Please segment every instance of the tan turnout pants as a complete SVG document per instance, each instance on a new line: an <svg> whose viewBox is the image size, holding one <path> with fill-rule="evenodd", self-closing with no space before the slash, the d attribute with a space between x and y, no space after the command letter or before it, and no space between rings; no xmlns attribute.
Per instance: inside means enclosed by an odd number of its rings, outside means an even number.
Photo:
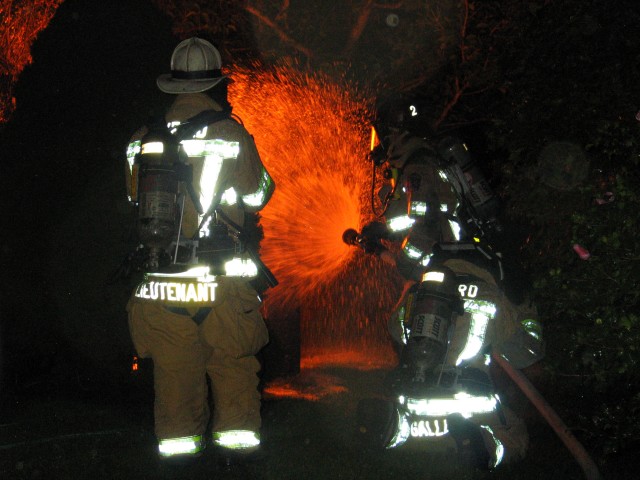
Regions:
<svg viewBox="0 0 640 480"><path fill-rule="evenodd" d="M212 428L214 432L230 430L248 430L259 432L261 424L257 373L260 367L255 355L268 341L267 329L259 310L261 304L257 294L247 282L239 278L217 277L216 300L200 325L192 317L200 307L190 307L182 314L171 311L160 301L145 300L132 296L127 305L130 333L138 355L142 358L152 358L154 363L154 381L155 397L154 412L156 436L160 439L177 438L204 434L209 418L209 408L206 375L210 377L214 412Z"/></svg>

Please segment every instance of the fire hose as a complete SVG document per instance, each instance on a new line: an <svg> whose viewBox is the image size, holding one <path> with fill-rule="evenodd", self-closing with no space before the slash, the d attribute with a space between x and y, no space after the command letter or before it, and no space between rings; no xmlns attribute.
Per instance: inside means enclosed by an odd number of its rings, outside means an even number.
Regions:
<svg viewBox="0 0 640 480"><path fill-rule="evenodd" d="M524 374L517 370L501 355L494 352L492 357L501 367L526 396L552 428L576 460L588 480L603 480L597 466L588 453L551 406L531 383ZM343 241L350 245L358 246L369 252L376 251L378 242L370 240L367 235L359 234L355 229L348 229L343 234Z"/></svg>
<svg viewBox="0 0 640 480"><path fill-rule="evenodd" d="M579 441L571 432L563 421L535 387L531 383L524 374L517 370L501 355L494 352L491 356L509 376L537 409L559 437L571 453L583 471L587 480L602 480L602 477L595 463Z"/></svg>

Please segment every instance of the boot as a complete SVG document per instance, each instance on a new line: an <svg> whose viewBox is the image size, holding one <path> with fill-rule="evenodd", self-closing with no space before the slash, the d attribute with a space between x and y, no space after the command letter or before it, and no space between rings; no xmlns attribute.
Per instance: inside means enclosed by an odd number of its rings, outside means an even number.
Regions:
<svg viewBox="0 0 640 480"><path fill-rule="evenodd" d="M491 456L485 445L482 434L482 428L470 421L463 418L461 414L457 413L446 417L449 432L456 443L462 464L481 471L489 471Z"/></svg>

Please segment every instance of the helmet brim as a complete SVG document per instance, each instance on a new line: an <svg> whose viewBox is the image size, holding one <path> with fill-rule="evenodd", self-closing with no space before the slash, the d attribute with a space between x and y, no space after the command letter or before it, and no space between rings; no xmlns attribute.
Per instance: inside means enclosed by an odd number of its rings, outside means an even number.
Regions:
<svg viewBox="0 0 640 480"><path fill-rule="evenodd" d="M173 78L171 74L170 73L160 75L157 79L157 86L162 92L172 94L195 93L203 92L210 89L227 77L225 76L209 79L190 79L192 80L177 79Z"/></svg>

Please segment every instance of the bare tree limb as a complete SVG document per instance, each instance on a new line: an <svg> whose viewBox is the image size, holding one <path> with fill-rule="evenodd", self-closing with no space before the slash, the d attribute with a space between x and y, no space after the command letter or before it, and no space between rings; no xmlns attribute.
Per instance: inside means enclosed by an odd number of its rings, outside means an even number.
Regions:
<svg viewBox="0 0 640 480"><path fill-rule="evenodd" d="M379 3L375 3L375 1L373 6L376 8L383 9L393 10L401 8L403 6L404 0L401 0L397 2L392 4Z"/></svg>
<svg viewBox="0 0 640 480"><path fill-rule="evenodd" d="M246 11L255 16L260 21L272 29L277 36L284 42L288 44L306 56L308 60L314 57L314 55L312 51L293 39L269 18L255 8L249 5L244 7Z"/></svg>
<svg viewBox="0 0 640 480"><path fill-rule="evenodd" d="M438 118L434 123L434 125L436 128L445 120L449 113L458 102L464 93L469 86L469 82L464 81L461 86L460 82L460 78L456 77L454 83L455 83L455 87L452 98L447 102Z"/></svg>
<svg viewBox="0 0 640 480"><path fill-rule="evenodd" d="M290 0L283 0L282 5L277 15L276 16L276 20L279 21L283 20L286 22L287 17L289 8L290 6Z"/></svg>
<svg viewBox="0 0 640 480"><path fill-rule="evenodd" d="M343 50L343 55L348 58L355 45L361 36L368 22L371 13L375 5L375 0L367 0L365 4L361 9L355 24L351 30L348 40Z"/></svg>
<svg viewBox="0 0 640 480"><path fill-rule="evenodd" d="M467 61L466 53L467 47L465 43L467 32L467 28L469 16L469 5L468 0L464 0L463 5L464 11L463 18L460 30L460 44L461 62L463 63Z"/></svg>

